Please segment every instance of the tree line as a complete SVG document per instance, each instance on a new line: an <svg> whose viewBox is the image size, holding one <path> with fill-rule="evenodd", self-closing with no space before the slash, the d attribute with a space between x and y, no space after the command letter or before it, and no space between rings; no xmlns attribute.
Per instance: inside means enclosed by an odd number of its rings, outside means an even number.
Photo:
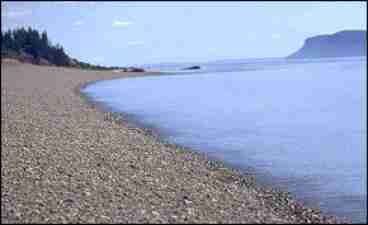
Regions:
<svg viewBox="0 0 368 225"><path fill-rule="evenodd" d="M16 57L16 56L28 58L34 62L32 63L39 63L43 59L47 60L51 64L59 66L67 66L70 64L70 60L68 56L64 51L63 47L58 44L54 45L50 42L48 37L46 31L42 32L41 34L36 30L30 27L27 29L23 28L19 28L14 30L8 30L1 34L1 44L2 56L11 56Z"/></svg>
<svg viewBox="0 0 368 225"><path fill-rule="evenodd" d="M106 67L98 65L94 65L74 59L70 58L65 52L62 46L58 44L53 45L49 39L46 31L40 32L30 27L26 29L23 27L16 29L12 30L10 29L4 32L1 32L1 57L7 57L14 58L31 63L38 64L44 64L60 66L67 66L76 67L84 69L110 70L117 69L122 69L122 67Z"/></svg>

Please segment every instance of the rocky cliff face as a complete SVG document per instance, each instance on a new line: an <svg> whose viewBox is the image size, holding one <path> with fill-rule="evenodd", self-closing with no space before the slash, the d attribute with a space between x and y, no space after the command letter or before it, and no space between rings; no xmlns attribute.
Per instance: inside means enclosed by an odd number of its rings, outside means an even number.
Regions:
<svg viewBox="0 0 368 225"><path fill-rule="evenodd" d="M339 57L362 56L366 56L367 52L367 45L366 47L367 40L366 35L366 31L343 31L330 35L321 35L309 38L305 42L302 48L296 52L286 58L310 58L333 57Z"/></svg>

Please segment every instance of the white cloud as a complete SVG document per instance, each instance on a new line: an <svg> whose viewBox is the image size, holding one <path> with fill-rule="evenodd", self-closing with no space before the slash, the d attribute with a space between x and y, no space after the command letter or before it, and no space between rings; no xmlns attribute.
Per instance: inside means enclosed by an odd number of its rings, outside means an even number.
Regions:
<svg viewBox="0 0 368 225"><path fill-rule="evenodd" d="M80 20L76 21L72 24L75 26L79 26L84 24L84 21Z"/></svg>
<svg viewBox="0 0 368 225"><path fill-rule="evenodd" d="M59 6L73 8L91 7L93 7L97 6L97 2L89 1L63 1L65 2L60 1L57 1L53 2L49 2L51 5L59 7ZM100 2L98 3L102 3L104 2Z"/></svg>
<svg viewBox="0 0 368 225"><path fill-rule="evenodd" d="M278 39L282 36L279 34L275 33L274 35L273 33L271 37L274 39Z"/></svg>
<svg viewBox="0 0 368 225"><path fill-rule="evenodd" d="M254 33L248 33L246 36L247 39L253 41L257 39L257 35Z"/></svg>
<svg viewBox="0 0 368 225"><path fill-rule="evenodd" d="M1 2L1 9L3 9L8 8L6 3L2 1Z"/></svg>
<svg viewBox="0 0 368 225"><path fill-rule="evenodd" d="M62 5L72 7L78 7L82 4L79 2L68 1L66 2L54 2L54 4L58 5Z"/></svg>
<svg viewBox="0 0 368 225"><path fill-rule="evenodd" d="M98 63L101 63L105 61L106 60L102 57L96 56L98 57L94 57L93 60Z"/></svg>
<svg viewBox="0 0 368 225"><path fill-rule="evenodd" d="M95 4L98 2L91 1L87 1L89 2L84 2L90 5L91 6L97 5Z"/></svg>
<svg viewBox="0 0 368 225"><path fill-rule="evenodd" d="M132 22L128 21L124 21L114 20L112 26L115 27L126 27L132 24Z"/></svg>
<svg viewBox="0 0 368 225"><path fill-rule="evenodd" d="M220 49L214 48L209 48L208 51L210 54L215 54L221 51L218 50Z"/></svg>
<svg viewBox="0 0 368 225"><path fill-rule="evenodd" d="M271 19L271 24L274 25L278 25L283 24L281 22L281 18L279 17L274 17L272 18Z"/></svg>
<svg viewBox="0 0 368 225"><path fill-rule="evenodd" d="M5 15L4 16L8 18L16 18L25 16L30 15L32 14L32 10L28 9L23 9L21 10L5 11Z"/></svg>
<svg viewBox="0 0 368 225"><path fill-rule="evenodd" d="M128 45L133 46L142 45L145 43L142 41L131 41L127 43Z"/></svg>
<svg viewBox="0 0 368 225"><path fill-rule="evenodd" d="M312 18L314 16L314 12L312 11L308 11L304 12L301 16L307 18Z"/></svg>

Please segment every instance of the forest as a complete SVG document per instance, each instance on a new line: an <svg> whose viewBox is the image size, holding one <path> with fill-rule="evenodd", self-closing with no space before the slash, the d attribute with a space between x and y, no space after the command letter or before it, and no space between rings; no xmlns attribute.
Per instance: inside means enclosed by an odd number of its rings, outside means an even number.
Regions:
<svg viewBox="0 0 368 225"><path fill-rule="evenodd" d="M41 65L50 65L70 67L77 67L83 69L107 70L126 69L121 67L107 67L98 65L94 65L71 58L65 52L63 47L59 44L53 45L49 39L46 30L41 33L37 30L30 27L26 29L24 27L12 30L10 29L4 32L1 32L1 57L15 58L23 62L31 63Z"/></svg>

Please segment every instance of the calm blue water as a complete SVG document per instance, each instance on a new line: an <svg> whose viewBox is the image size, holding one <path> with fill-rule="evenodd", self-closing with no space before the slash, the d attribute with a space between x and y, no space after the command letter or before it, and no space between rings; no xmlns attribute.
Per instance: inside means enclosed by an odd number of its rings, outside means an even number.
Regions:
<svg viewBox="0 0 368 225"><path fill-rule="evenodd" d="M251 167L258 173L257 179L264 184L270 184L277 188L287 191L311 207L320 207L322 211L347 217L356 222L365 222L367 217L367 202L366 119L366 58L347 58L343 59L301 61L299 62L282 60L249 62L225 62L209 64L197 74L136 78L107 81L103 81L86 87L81 91L98 101L102 101L113 110L131 114L139 122L159 130L166 140L204 152L237 168L244 169Z"/></svg>

